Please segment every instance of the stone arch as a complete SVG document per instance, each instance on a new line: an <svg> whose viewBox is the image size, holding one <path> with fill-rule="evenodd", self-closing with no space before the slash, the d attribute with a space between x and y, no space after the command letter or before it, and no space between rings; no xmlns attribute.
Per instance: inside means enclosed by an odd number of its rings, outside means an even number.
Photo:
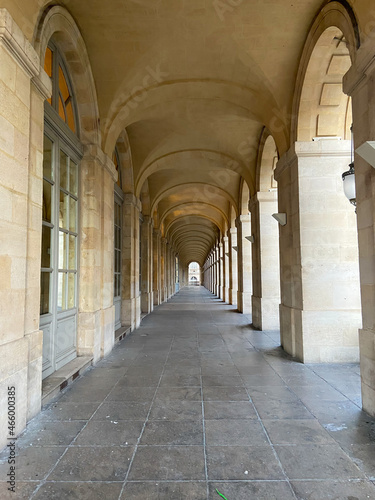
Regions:
<svg viewBox="0 0 375 500"><path fill-rule="evenodd" d="M247 215L249 212L248 206L250 197L250 190L248 185L245 179L242 179L240 190L240 194L239 201L240 210L239 211L241 215Z"/></svg>
<svg viewBox="0 0 375 500"><path fill-rule="evenodd" d="M33 45L41 61L44 61L45 52L50 39L53 38L64 57L74 90L78 112L79 131L80 141L84 144L93 144L101 147L101 136L99 122L99 114L96 88L85 43L78 27L73 18L65 8L54 5L45 9L35 30L33 38Z"/></svg>
<svg viewBox="0 0 375 500"><path fill-rule="evenodd" d="M315 137L337 136L346 139L351 122L351 114L348 99L342 92L342 78L350 66L360 45L360 41L357 21L354 12L346 1L341 1L332 1L325 5L316 17L308 35L304 48L299 67L293 104L291 138L291 144L297 141L308 141ZM340 120L344 108L345 119Z"/></svg>
<svg viewBox="0 0 375 500"><path fill-rule="evenodd" d="M134 194L134 180L132 158L131 150L126 130L123 130L117 140L116 145L119 156L122 173L121 180L122 178L122 190L127 194Z"/></svg>
<svg viewBox="0 0 375 500"><path fill-rule="evenodd" d="M277 189L277 184L274 178L274 173L279 156L276 143L273 137L267 128L263 128L259 145L257 162L256 177L256 191L267 191Z"/></svg>

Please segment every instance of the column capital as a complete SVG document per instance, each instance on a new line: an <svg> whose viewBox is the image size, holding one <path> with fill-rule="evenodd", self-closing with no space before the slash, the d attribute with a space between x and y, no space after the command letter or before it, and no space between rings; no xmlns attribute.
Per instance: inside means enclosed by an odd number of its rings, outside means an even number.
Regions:
<svg viewBox="0 0 375 500"><path fill-rule="evenodd" d="M230 234L237 234L237 227L233 228L230 228Z"/></svg>
<svg viewBox="0 0 375 500"><path fill-rule="evenodd" d="M95 144L86 144L84 147L84 158L93 160L98 163L107 170L107 171L111 176L113 181L117 183L118 173L114 164L110 158L103 152L99 145Z"/></svg>
<svg viewBox="0 0 375 500"><path fill-rule="evenodd" d="M160 229L156 228L153 228L153 233L157 238L161 238L161 233Z"/></svg>
<svg viewBox="0 0 375 500"><path fill-rule="evenodd" d="M124 193L124 199L123 203L126 205L131 205L138 209L141 213L141 210L142 206L140 200L134 195L130 193L126 193L125 195Z"/></svg>
<svg viewBox="0 0 375 500"><path fill-rule="evenodd" d="M228 236L224 236L223 238L223 242L224 244L228 242L229 240Z"/></svg>
<svg viewBox="0 0 375 500"><path fill-rule="evenodd" d="M275 191L260 191L250 198L249 203L249 211L251 211L257 203L269 202L273 202L277 201L277 189L273 190Z"/></svg>
<svg viewBox="0 0 375 500"><path fill-rule="evenodd" d="M251 222L251 218L250 214L248 215L240 215L240 216L236 218L235 223L237 228L241 225L239 224Z"/></svg>

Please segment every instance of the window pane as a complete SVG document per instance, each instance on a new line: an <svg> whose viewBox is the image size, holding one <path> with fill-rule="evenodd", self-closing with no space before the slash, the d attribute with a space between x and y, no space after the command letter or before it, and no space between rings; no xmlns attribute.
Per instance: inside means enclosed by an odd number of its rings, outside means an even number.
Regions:
<svg viewBox="0 0 375 500"><path fill-rule="evenodd" d="M59 106L59 110L58 108L60 118L65 122L66 122L66 119L64 107L60 94L59 96L58 104Z"/></svg>
<svg viewBox="0 0 375 500"><path fill-rule="evenodd" d="M69 162L69 158L64 152L60 150L60 187L64 188L64 189L68 190L68 176Z"/></svg>
<svg viewBox="0 0 375 500"><path fill-rule="evenodd" d="M51 207L52 187L50 183L45 180L43 180L43 202L42 213L42 217L44 221L51 222Z"/></svg>
<svg viewBox="0 0 375 500"><path fill-rule="evenodd" d="M70 159L70 182L69 191L73 194L77 196L78 194L78 168L76 163Z"/></svg>
<svg viewBox="0 0 375 500"><path fill-rule="evenodd" d="M57 305L58 311L66 310L66 273L61 273L60 271L58 274L58 290Z"/></svg>
<svg viewBox="0 0 375 500"><path fill-rule="evenodd" d="M77 238L73 235L69 235L69 267L67 267L71 270L75 270L77 269L76 260L76 242Z"/></svg>
<svg viewBox="0 0 375 500"><path fill-rule="evenodd" d="M46 226L42 226L42 238L41 261L41 267L44 268L50 268L51 266L51 230L50 228Z"/></svg>
<svg viewBox="0 0 375 500"><path fill-rule="evenodd" d="M44 136L44 140L43 161L43 175L44 177L52 180L53 179L52 174L52 148L53 144L51 140L46 136Z"/></svg>
<svg viewBox="0 0 375 500"><path fill-rule="evenodd" d="M51 274L47 272L42 272L41 275L41 286L40 307L40 315L45 314L50 312L49 309L49 300L50 280Z"/></svg>
<svg viewBox="0 0 375 500"><path fill-rule="evenodd" d="M76 275L73 273L69 273L68 276L68 309L74 308L75 306L75 281Z"/></svg>
<svg viewBox="0 0 375 500"><path fill-rule="evenodd" d="M59 89L61 93L64 103L66 103L70 96L70 94L66 80L62 69L60 65L59 66Z"/></svg>
<svg viewBox="0 0 375 500"><path fill-rule="evenodd" d="M75 232L77 231L77 225L76 221L77 217L77 201L71 197L69 197L70 210L69 211L69 230Z"/></svg>
<svg viewBox="0 0 375 500"><path fill-rule="evenodd" d="M66 105L66 111L67 123L70 129L74 132L75 132L75 125L74 114L73 110L72 101L70 100Z"/></svg>
<svg viewBox="0 0 375 500"><path fill-rule="evenodd" d="M52 50L48 47L47 47L45 55L44 65L44 69L50 78L52 78L52 68L53 58L53 54Z"/></svg>
<svg viewBox="0 0 375 500"><path fill-rule="evenodd" d="M66 229L68 229L68 210L69 196L64 194L61 190L60 192L60 198L59 219L59 227Z"/></svg>
<svg viewBox="0 0 375 500"><path fill-rule="evenodd" d="M59 231L59 251L58 268L61 269L66 269L67 267L67 256L66 258L67 250L67 240L68 236L66 233Z"/></svg>
<svg viewBox="0 0 375 500"><path fill-rule="evenodd" d="M118 296L117 295L117 276L115 273L114 278L114 297Z"/></svg>

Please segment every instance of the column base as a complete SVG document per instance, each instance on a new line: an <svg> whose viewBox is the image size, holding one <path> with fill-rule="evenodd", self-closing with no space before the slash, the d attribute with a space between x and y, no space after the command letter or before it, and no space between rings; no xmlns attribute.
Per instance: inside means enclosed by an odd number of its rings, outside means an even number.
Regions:
<svg viewBox="0 0 375 500"><path fill-rule="evenodd" d="M361 321L360 311L303 311L280 304L280 322L281 342L284 350L304 363L347 363L358 362L359 358L358 335L358 325Z"/></svg>
<svg viewBox="0 0 375 500"><path fill-rule="evenodd" d="M240 312L244 314L251 314L252 310L251 305L251 293L249 292L237 292L237 305L239 312Z"/></svg>
<svg viewBox="0 0 375 500"><path fill-rule="evenodd" d="M279 298L271 299L273 298L268 299L260 297L253 296L252 297L252 322L255 329L262 330L279 330L280 326L279 319Z"/></svg>
<svg viewBox="0 0 375 500"><path fill-rule="evenodd" d="M374 375L375 355L375 331L361 329L359 330L360 352L360 362L362 386L362 404L363 410L375 417L375 379Z"/></svg>

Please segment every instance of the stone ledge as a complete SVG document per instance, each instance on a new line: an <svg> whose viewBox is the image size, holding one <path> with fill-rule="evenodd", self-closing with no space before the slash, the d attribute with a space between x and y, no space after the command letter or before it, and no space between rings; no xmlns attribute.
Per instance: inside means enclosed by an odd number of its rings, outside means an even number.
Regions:
<svg viewBox="0 0 375 500"><path fill-rule="evenodd" d="M126 325L121 327L115 331L115 343L122 341L125 337L131 333L131 325Z"/></svg>
<svg viewBox="0 0 375 500"><path fill-rule="evenodd" d="M43 380L42 385L42 406L48 403L70 384L87 369L92 365L93 358L88 356L84 356L76 358Z"/></svg>

